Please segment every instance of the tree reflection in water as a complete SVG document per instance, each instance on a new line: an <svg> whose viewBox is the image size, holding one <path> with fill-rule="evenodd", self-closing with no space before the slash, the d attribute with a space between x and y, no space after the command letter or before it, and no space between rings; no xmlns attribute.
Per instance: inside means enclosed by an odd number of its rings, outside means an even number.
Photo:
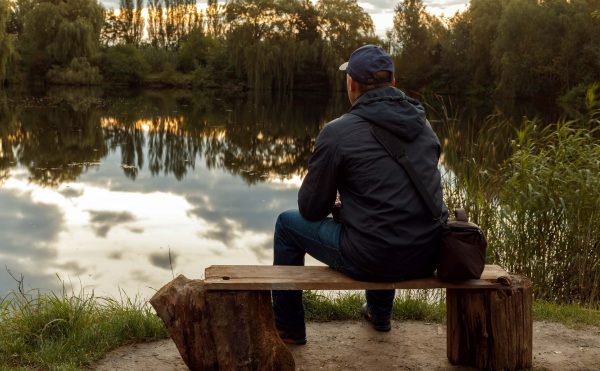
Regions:
<svg viewBox="0 0 600 371"><path fill-rule="evenodd" d="M208 168L219 168L241 177L250 185L268 178L287 178L304 173L318 131L325 122L338 115L346 108L341 99L331 99L327 96L301 95L273 96L269 94L251 94L234 97L219 97L216 92L194 93L187 91L160 91L134 92L119 96L103 95L98 91L62 89L54 91L40 100L31 98L17 99L17 104L8 104L6 96L0 97L0 141L2 154L0 158L0 175L6 177L8 169L19 164L27 168L32 181L45 186L56 186L63 182L75 180L90 168L98 165L111 152L120 152L122 172L133 181L146 166L152 175L173 175L178 181L185 177L188 171L193 171L197 160L203 158Z"/></svg>

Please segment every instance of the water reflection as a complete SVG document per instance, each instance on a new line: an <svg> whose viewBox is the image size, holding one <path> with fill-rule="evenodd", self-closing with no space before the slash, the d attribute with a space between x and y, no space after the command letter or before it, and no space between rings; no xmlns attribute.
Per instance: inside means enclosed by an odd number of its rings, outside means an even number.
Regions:
<svg viewBox="0 0 600 371"><path fill-rule="evenodd" d="M181 91L159 92L127 92L127 96L112 96L97 90L57 90L41 97L12 92L10 97L0 95L0 182L3 208L0 214L0 231L4 237L0 255L11 272L23 273L28 288L55 288L60 284L54 274L103 294L117 295L119 288L148 295L178 273L199 278L207 265L232 263L267 264L271 261L272 228L277 214L287 208L295 207L298 182L304 172L316 135L323 123L347 109L324 96L218 97ZM1 272L0 291L4 292L17 286L7 272Z"/></svg>

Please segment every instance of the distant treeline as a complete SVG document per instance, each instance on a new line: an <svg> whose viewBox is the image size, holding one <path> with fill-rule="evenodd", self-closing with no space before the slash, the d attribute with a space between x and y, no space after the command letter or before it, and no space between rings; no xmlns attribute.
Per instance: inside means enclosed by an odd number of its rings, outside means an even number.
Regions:
<svg viewBox="0 0 600 371"><path fill-rule="evenodd" d="M119 10L105 10L96 0L0 0L0 82L12 84L28 82L81 85L108 83L154 86L229 87L274 90L311 89L342 90L345 82L337 68L355 48L366 43L380 44L394 55L397 68L396 77L402 88L414 90L429 89L459 93L498 93L505 96L555 96L578 91L600 78L600 0L472 0L466 10L449 18L439 18L428 13L422 0L401 0L395 8L394 25L384 40L376 36L372 19L354 0L320 0L314 4L309 0L230 0L223 4L209 0L206 7L199 8L196 0L121 0Z"/></svg>

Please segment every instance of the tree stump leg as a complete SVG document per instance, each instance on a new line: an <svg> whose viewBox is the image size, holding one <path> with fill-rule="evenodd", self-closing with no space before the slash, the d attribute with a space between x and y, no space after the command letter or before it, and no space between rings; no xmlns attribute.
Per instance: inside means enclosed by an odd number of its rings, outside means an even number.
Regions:
<svg viewBox="0 0 600 371"><path fill-rule="evenodd" d="M166 325L186 365L192 370L294 370L295 366L292 354L279 337L276 330L272 308L270 291L206 291L202 280L190 280L181 275L161 288L149 301Z"/></svg>
<svg viewBox="0 0 600 371"><path fill-rule="evenodd" d="M447 289L447 357L452 364L475 367L483 369L505 369L510 370L532 368L532 292L531 281L525 277L513 275L509 286L494 290L486 289Z"/></svg>

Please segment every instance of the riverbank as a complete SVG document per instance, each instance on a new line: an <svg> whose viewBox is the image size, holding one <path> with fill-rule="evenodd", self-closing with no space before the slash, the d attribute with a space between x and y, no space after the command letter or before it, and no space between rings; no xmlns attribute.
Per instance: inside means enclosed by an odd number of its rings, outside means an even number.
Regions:
<svg viewBox="0 0 600 371"><path fill-rule="evenodd" d="M328 370L332 371L351 370L363 371L378 370L456 370L465 368L453 367L446 359L446 331L445 324L421 321L402 321L394 320L391 333L377 333L364 321L308 322L307 327L308 344L304 346L290 346L298 370ZM600 363L600 327L591 327L572 329L562 324L543 321L535 321L533 327L533 369L566 370L589 370L596 369ZM155 342L131 345L117 349L89 368L95 371L132 370L187 370L174 344L170 339Z"/></svg>

